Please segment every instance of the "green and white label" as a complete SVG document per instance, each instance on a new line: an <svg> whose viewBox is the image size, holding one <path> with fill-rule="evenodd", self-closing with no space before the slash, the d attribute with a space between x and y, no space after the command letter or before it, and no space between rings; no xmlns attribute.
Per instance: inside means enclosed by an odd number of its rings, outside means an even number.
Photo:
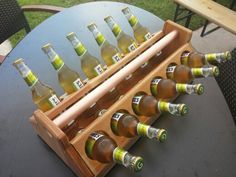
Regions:
<svg viewBox="0 0 236 177"><path fill-rule="evenodd" d="M143 123L138 123L137 127L137 131L138 135L149 137L149 131L148 133L150 126L149 125L141 124Z"/></svg>
<svg viewBox="0 0 236 177"><path fill-rule="evenodd" d="M52 106L54 107L60 103L60 101L56 95L55 94L53 95L48 99Z"/></svg>
<svg viewBox="0 0 236 177"><path fill-rule="evenodd" d="M59 71L64 65L64 63L62 59L61 59L59 55L55 55L55 56L51 62L55 70Z"/></svg>
<svg viewBox="0 0 236 177"><path fill-rule="evenodd" d="M158 91L157 90L157 86L162 79L153 79L151 82L151 88L150 86L151 90L151 91L153 95L157 95Z"/></svg>
<svg viewBox="0 0 236 177"><path fill-rule="evenodd" d="M86 148L85 148L87 155L91 158L92 158L92 154L94 145L97 140L104 136L104 135L94 132L92 133L91 133L89 137L90 137L86 142Z"/></svg>
<svg viewBox="0 0 236 177"><path fill-rule="evenodd" d="M131 15L129 19L128 18L129 24L132 26L130 27L134 27L138 22L138 19L133 15Z"/></svg>
<svg viewBox="0 0 236 177"><path fill-rule="evenodd" d="M151 83L153 85L158 85L158 83L163 79L153 79Z"/></svg>
<svg viewBox="0 0 236 177"><path fill-rule="evenodd" d="M87 51L83 44L80 42L76 45L75 50L76 52L79 56L83 56L86 52Z"/></svg>
<svg viewBox="0 0 236 177"><path fill-rule="evenodd" d="M132 103L138 105L139 105L140 102L143 96L136 96L132 99Z"/></svg>
<svg viewBox="0 0 236 177"><path fill-rule="evenodd" d="M121 60L121 56L120 53L116 53L116 54L112 56L112 59L114 63L116 63Z"/></svg>
<svg viewBox="0 0 236 177"><path fill-rule="evenodd" d="M168 78L173 79L173 74L176 67L177 66L171 66L167 68L166 73Z"/></svg>
<svg viewBox="0 0 236 177"><path fill-rule="evenodd" d="M191 68L191 71L193 75L197 77L198 76L203 76L203 68Z"/></svg>
<svg viewBox="0 0 236 177"><path fill-rule="evenodd" d="M117 147L117 149L116 147L114 151L113 152L113 160L118 163L120 164L124 164L124 160L125 156L127 153L127 151L125 151Z"/></svg>
<svg viewBox="0 0 236 177"><path fill-rule="evenodd" d="M124 114L122 113L116 113L114 114L113 114L111 122L111 127L114 132L114 133L118 133L118 122L120 119Z"/></svg>
<svg viewBox="0 0 236 177"><path fill-rule="evenodd" d="M73 83L73 86L78 90L82 88L84 85L82 81L81 82L80 78L76 79Z"/></svg>
<svg viewBox="0 0 236 177"><path fill-rule="evenodd" d="M177 83L176 86L176 91L179 93L186 93L187 89L187 84L181 84Z"/></svg>
<svg viewBox="0 0 236 177"><path fill-rule="evenodd" d="M115 113L112 117L112 119L116 120L114 121L119 121L119 119L125 114L121 113Z"/></svg>
<svg viewBox="0 0 236 177"><path fill-rule="evenodd" d="M182 54L181 59L181 63L185 65L188 65L188 60L190 53L188 52L186 52Z"/></svg>
<svg viewBox="0 0 236 177"><path fill-rule="evenodd" d="M26 75L26 77L24 77L25 82L26 82L29 87L33 87L36 83L38 80L38 78L33 74L31 70L30 69Z"/></svg>
<svg viewBox="0 0 236 177"><path fill-rule="evenodd" d="M101 65L100 64L95 67L94 68L95 71L97 75L98 75L102 74L104 70L103 69Z"/></svg>
<svg viewBox="0 0 236 177"><path fill-rule="evenodd" d="M158 110L161 112L169 112L170 111L169 106L171 104L166 102L160 101L158 103Z"/></svg>

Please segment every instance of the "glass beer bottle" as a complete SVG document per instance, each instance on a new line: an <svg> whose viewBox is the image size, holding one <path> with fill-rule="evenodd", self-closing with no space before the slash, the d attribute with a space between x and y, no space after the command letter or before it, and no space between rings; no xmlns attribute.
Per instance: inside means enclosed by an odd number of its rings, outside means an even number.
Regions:
<svg viewBox="0 0 236 177"><path fill-rule="evenodd" d="M169 79L155 78L151 81L150 89L152 94L155 98L162 99L170 99L174 97L179 93L184 94L192 94L194 93L199 95L203 94L204 90L204 88L202 84L186 84L176 83L172 80Z"/></svg>
<svg viewBox="0 0 236 177"><path fill-rule="evenodd" d="M96 160L102 163L110 163L114 162L120 164L121 164L127 168L129 168L133 171L136 172L140 171L143 167L143 159L140 157L131 155L131 154L124 150L118 147L117 148L117 143L104 132L100 131L96 131L96 132L91 133L89 137L86 142L85 149L86 153L88 157L94 160Z"/></svg>
<svg viewBox="0 0 236 177"><path fill-rule="evenodd" d="M82 82L78 73L70 69L64 62L60 56L56 53L51 44L48 43L42 47L42 49L46 55L47 55L51 62L51 63L58 74L58 77L59 83L63 89L67 94L70 94L78 90L84 86L83 82Z"/></svg>
<svg viewBox="0 0 236 177"><path fill-rule="evenodd" d="M146 137L150 139L155 139L161 142L163 142L166 140L167 136L166 130L162 129L157 129L148 125L144 124L139 122L138 118L123 111L118 111L114 114L113 115L111 121L111 128L114 134L119 135L117 136L122 136L130 138L138 136L142 136Z"/></svg>
<svg viewBox="0 0 236 177"><path fill-rule="evenodd" d="M55 92L52 88L42 83L37 77L29 68L24 62L22 58L20 58L13 62L13 67L14 65L24 79L27 84L30 88L31 89L33 102L37 105L38 108L45 112L51 109L61 102L60 101Z"/></svg>
<svg viewBox="0 0 236 177"><path fill-rule="evenodd" d="M166 112L176 116L183 115L187 114L188 110L187 106L184 104L173 104L171 103L158 100L154 97L150 95L147 95L143 93L139 93L135 95L132 100L132 107L135 114L140 115L147 116L149 117L157 115L157 114Z"/></svg>
<svg viewBox="0 0 236 177"><path fill-rule="evenodd" d="M123 32L120 26L115 22L111 16L108 16L104 19L112 31L117 40L118 46L122 53L125 54L126 54L136 49L137 47L137 45L134 39L130 36Z"/></svg>
<svg viewBox="0 0 236 177"><path fill-rule="evenodd" d="M81 66L83 71L88 78L89 79L91 79L99 75L104 72L103 68L100 63L98 59L90 54L84 46L79 40L75 33L73 32L72 32L67 35L67 39L70 41L74 48L78 56L80 56L81 60Z"/></svg>
<svg viewBox="0 0 236 177"><path fill-rule="evenodd" d="M220 53L214 53L204 54L197 52L187 52L187 51L183 53L181 57L181 63L190 67L195 68L201 67L205 65L210 64L216 65L216 64L224 62L231 59L231 55L229 51L224 52Z"/></svg>
<svg viewBox="0 0 236 177"><path fill-rule="evenodd" d="M95 23L90 23L92 24L88 25L88 29L92 32L95 39L97 43L100 47L101 55L105 62L107 66L110 66L116 63L121 60L121 55L118 49L107 41L104 36L98 29Z"/></svg>
<svg viewBox="0 0 236 177"><path fill-rule="evenodd" d="M219 75L219 68L215 66L211 67L193 68L189 68L188 66L182 65L174 65L176 66L171 66L167 67L166 74L168 79L172 79L173 80L177 83L187 83L191 82L194 78L202 77L217 76Z"/></svg>
<svg viewBox="0 0 236 177"><path fill-rule="evenodd" d="M127 7L123 9L122 10L123 14L125 15L128 21L134 32L134 36L137 42L140 44L149 39L152 37L150 32L149 29L141 25L137 17L133 15L129 8Z"/></svg>

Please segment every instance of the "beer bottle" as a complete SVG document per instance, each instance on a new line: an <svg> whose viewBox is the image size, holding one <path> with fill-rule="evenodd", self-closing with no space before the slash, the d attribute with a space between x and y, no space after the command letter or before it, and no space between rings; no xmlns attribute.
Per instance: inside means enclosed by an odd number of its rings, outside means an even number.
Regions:
<svg viewBox="0 0 236 177"><path fill-rule="evenodd" d="M108 66L112 65L120 60L121 60L121 55L118 49L107 41L104 36L98 29L95 23L90 23L92 24L88 25L88 29L93 33L94 38L95 38L97 43L100 47L101 55L105 62L107 66Z"/></svg>
<svg viewBox="0 0 236 177"><path fill-rule="evenodd" d="M140 44L145 41L151 38L151 34L148 28L145 27L141 25L137 17L132 14L131 10L127 7L123 9L122 10L123 14L125 15L128 21L134 32L134 36L137 42Z"/></svg>
<svg viewBox="0 0 236 177"><path fill-rule="evenodd" d="M84 86L83 82L82 82L78 73L70 69L64 62L60 56L56 53L51 44L48 43L42 47L42 49L46 55L47 55L51 62L51 63L58 74L58 77L59 83L63 89L67 94L70 94L78 90Z"/></svg>
<svg viewBox="0 0 236 177"><path fill-rule="evenodd" d="M150 91L151 90L152 95L159 99L170 99L174 97L179 93L184 94L192 94L194 93L199 95L203 94L204 90L204 88L202 84L186 84L176 83L172 80L169 79L155 78L151 81Z"/></svg>
<svg viewBox="0 0 236 177"><path fill-rule="evenodd" d="M127 168L129 168L134 171L137 172L141 170L143 166L143 159L140 157L131 155L131 154L124 150L118 147L117 148L117 143L104 132L100 131L98 131L90 134L90 135L86 142L85 148L87 156L92 159L98 161L102 163L110 163L114 162L120 164L121 164Z"/></svg>
<svg viewBox="0 0 236 177"><path fill-rule="evenodd" d="M173 80L177 83L187 83L191 82L194 78L202 77L217 76L219 75L219 68L215 66L211 67L193 68L189 68L188 66L182 65L176 65L174 66L169 66L166 71L167 77L168 79L172 79Z"/></svg>
<svg viewBox="0 0 236 177"><path fill-rule="evenodd" d="M88 78L89 79L91 79L99 75L104 71L98 59L90 54L84 46L79 40L75 33L73 32L72 32L67 35L67 39L70 41L74 48L76 52L81 59L81 66L83 71Z"/></svg>
<svg viewBox="0 0 236 177"><path fill-rule="evenodd" d="M158 100L154 97L150 95L146 95L141 93L135 95L132 100L132 107L135 113L138 115L148 116L149 117L157 115L158 113L162 113L167 112L173 115L177 115L178 116L187 114L188 110L187 106L184 104L173 104L171 103Z"/></svg>
<svg viewBox="0 0 236 177"><path fill-rule="evenodd" d="M195 68L201 67L208 64L212 64L215 65L219 63L224 62L231 59L231 55L229 51L225 51L227 52L218 53L214 53L204 54L197 52L184 52L181 57L181 63L190 67Z"/></svg>
<svg viewBox="0 0 236 177"><path fill-rule="evenodd" d="M27 84L30 88L31 89L33 102L37 105L38 108L45 112L56 106L56 105L60 103L60 101L55 92L52 88L42 83L37 77L29 68L24 62L22 58L20 58L13 62L13 67L14 65L24 79Z"/></svg>
<svg viewBox="0 0 236 177"><path fill-rule="evenodd" d="M130 36L123 32L120 26L115 22L111 16L109 16L104 19L105 21L108 25L112 31L117 40L118 46L122 53L125 54L126 54L136 49L137 47L137 45L134 39Z"/></svg>
<svg viewBox="0 0 236 177"><path fill-rule="evenodd" d="M111 123L111 128L114 134L119 135L117 136L122 136L130 138L140 135L151 139L155 139L161 142L163 142L166 140L167 134L165 130L163 129L157 129L148 125L144 124L139 122L138 118L123 111L118 111L112 116Z"/></svg>

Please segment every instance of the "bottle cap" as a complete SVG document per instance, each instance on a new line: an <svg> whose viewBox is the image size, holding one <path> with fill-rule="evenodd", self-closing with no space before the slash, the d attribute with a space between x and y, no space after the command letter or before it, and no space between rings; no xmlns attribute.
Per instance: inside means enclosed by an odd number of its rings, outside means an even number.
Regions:
<svg viewBox="0 0 236 177"><path fill-rule="evenodd" d="M161 129L158 131L157 138L160 142L162 142L166 141L167 137L167 134L166 130L162 129Z"/></svg>
<svg viewBox="0 0 236 177"><path fill-rule="evenodd" d="M66 36L68 40L71 40L69 41L73 40L76 35L74 32L70 32L72 33L67 34L67 36Z"/></svg>
<svg viewBox="0 0 236 177"><path fill-rule="evenodd" d="M143 158L139 157L136 157L132 158L131 164L131 168L134 172L138 172L142 170L143 166Z"/></svg>
<svg viewBox="0 0 236 177"><path fill-rule="evenodd" d="M232 56L230 52L228 51L226 51L225 54L226 58L224 59L229 60L233 59L232 58Z"/></svg>
<svg viewBox="0 0 236 177"><path fill-rule="evenodd" d="M204 86L201 84L197 84L196 88L196 92L198 95L202 95L204 92Z"/></svg>
<svg viewBox="0 0 236 177"><path fill-rule="evenodd" d="M217 77L218 76L220 72L218 67L216 66L215 65L212 69L212 73L214 77Z"/></svg>
<svg viewBox="0 0 236 177"><path fill-rule="evenodd" d="M52 45L49 43L45 44L42 48L42 49L45 53L49 53L47 52L51 49L49 48L52 48Z"/></svg>
<svg viewBox="0 0 236 177"><path fill-rule="evenodd" d="M86 27L90 30L91 31L92 31L97 27L95 23L93 22L91 23Z"/></svg>
<svg viewBox="0 0 236 177"><path fill-rule="evenodd" d="M12 63L14 67L15 66L16 68L17 65L23 62L24 62L23 58L19 58L17 59Z"/></svg>
<svg viewBox="0 0 236 177"><path fill-rule="evenodd" d="M127 7L126 7L122 9L122 12L125 14L130 12L130 9Z"/></svg>
<svg viewBox="0 0 236 177"><path fill-rule="evenodd" d="M180 114L183 115L187 114L188 112L188 108L185 104L181 104L179 110Z"/></svg>

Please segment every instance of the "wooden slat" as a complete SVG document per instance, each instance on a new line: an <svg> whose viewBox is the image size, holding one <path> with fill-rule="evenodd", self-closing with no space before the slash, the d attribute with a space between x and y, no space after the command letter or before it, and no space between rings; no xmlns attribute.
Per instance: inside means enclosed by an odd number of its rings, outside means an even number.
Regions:
<svg viewBox="0 0 236 177"><path fill-rule="evenodd" d="M200 15L219 26L224 28L230 32L236 34L236 12L231 10L230 9L219 4L218 3L211 0L173 0L175 1L175 3L179 4L188 9Z"/></svg>
<svg viewBox="0 0 236 177"><path fill-rule="evenodd" d="M21 7L23 11L41 11L53 13L57 13L65 9L66 8L56 6L48 5L26 5Z"/></svg>
<svg viewBox="0 0 236 177"><path fill-rule="evenodd" d="M5 56L0 55L0 66L2 64L5 58Z"/></svg>

